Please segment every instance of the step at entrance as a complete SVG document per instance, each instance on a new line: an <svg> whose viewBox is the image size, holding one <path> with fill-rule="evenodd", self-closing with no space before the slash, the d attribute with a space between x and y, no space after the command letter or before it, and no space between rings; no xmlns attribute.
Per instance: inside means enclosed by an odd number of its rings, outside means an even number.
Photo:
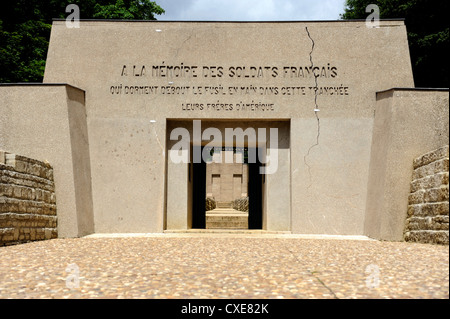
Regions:
<svg viewBox="0 0 450 319"><path fill-rule="evenodd" d="M235 210L231 208L218 208L206 212L206 229L248 229L248 213L243 212Z"/></svg>
<svg viewBox="0 0 450 319"><path fill-rule="evenodd" d="M232 209L232 206L233 202L229 201L225 201L227 202L217 202L216 204L217 208L225 208Z"/></svg>

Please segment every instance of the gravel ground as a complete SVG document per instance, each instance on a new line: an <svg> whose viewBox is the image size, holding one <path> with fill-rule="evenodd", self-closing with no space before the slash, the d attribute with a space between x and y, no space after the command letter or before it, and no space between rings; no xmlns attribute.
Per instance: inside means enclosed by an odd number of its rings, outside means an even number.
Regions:
<svg viewBox="0 0 450 319"><path fill-rule="evenodd" d="M0 298L222 298L226 299L249 298L449 298L449 246L442 246L400 242L385 242L366 240L306 239L288 237L238 236L146 236L148 237L55 239L12 246L0 247Z"/></svg>

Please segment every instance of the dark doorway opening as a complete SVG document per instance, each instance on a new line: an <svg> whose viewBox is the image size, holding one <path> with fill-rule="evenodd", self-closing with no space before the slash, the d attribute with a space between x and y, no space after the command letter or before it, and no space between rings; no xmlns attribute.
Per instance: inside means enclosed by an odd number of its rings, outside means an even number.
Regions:
<svg viewBox="0 0 450 319"><path fill-rule="evenodd" d="M262 165L257 157L256 163L249 163L246 155L245 158L245 164L248 164L248 201L249 214L248 217L248 229L262 229L263 223L263 207L262 203L263 199L263 191L264 175L260 174L260 168ZM206 163L202 157L201 163L191 163L192 167L190 178L192 178L192 228L197 229L206 229L206 208L205 204L206 196ZM193 146L193 151L199 149L203 152L203 147L197 146ZM247 156L248 150L246 149L245 153Z"/></svg>
<svg viewBox="0 0 450 319"><path fill-rule="evenodd" d="M263 181L264 175L260 174L260 170L261 164L258 157L256 159L256 163L249 163L249 180L248 184L249 206L249 217L248 221L249 225L249 229L262 229L262 215L262 199Z"/></svg>
<svg viewBox="0 0 450 319"><path fill-rule="evenodd" d="M203 229L206 227L206 212L205 208L206 188L206 165L202 157L201 163L192 163L192 202L192 228ZM194 151L201 146L193 146ZM203 147L200 148L203 150Z"/></svg>

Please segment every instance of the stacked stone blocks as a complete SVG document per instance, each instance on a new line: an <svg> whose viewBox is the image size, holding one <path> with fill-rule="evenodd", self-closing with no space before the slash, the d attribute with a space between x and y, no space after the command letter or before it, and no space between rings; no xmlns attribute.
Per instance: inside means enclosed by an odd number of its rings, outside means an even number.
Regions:
<svg viewBox="0 0 450 319"><path fill-rule="evenodd" d="M404 236L405 241L410 241L426 243L444 244L449 245L449 147L448 145L428 153L414 160L414 170L411 185L411 191L409 197L409 204L407 214L406 226Z"/></svg>
<svg viewBox="0 0 450 319"><path fill-rule="evenodd" d="M53 177L53 169L49 164L25 157L5 152L0 150L0 245L5 245L30 241L57 238L57 223L55 189Z"/></svg>

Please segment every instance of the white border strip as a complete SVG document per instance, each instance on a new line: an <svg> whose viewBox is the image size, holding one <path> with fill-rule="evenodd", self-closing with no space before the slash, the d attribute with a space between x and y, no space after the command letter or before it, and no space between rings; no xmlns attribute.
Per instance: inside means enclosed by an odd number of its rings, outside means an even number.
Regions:
<svg viewBox="0 0 450 319"><path fill-rule="evenodd" d="M222 232L172 232L170 233L97 233L85 236L82 238L153 238L151 237L164 238L189 237L226 237L230 238L234 237L243 238L274 238L297 239L317 239L340 240L350 240L373 241L377 241L366 236L358 235L338 235L316 234L291 234L269 233L256 233Z"/></svg>

